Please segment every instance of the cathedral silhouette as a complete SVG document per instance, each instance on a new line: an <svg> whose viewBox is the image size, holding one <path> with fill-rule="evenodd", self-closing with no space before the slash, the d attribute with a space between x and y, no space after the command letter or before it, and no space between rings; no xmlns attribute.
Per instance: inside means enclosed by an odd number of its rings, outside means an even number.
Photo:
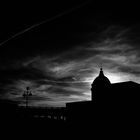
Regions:
<svg viewBox="0 0 140 140"><path fill-rule="evenodd" d="M139 106L140 102L139 99L140 84L136 83L132 81L121 82L119 83L114 83L112 84L109 79L105 76L102 68L100 68L100 71L98 76L96 77L91 85L91 90L92 100L90 101L84 101L69 103L66 104L67 112L67 118L69 123L76 124L81 124L94 125L95 128L100 127L104 128L108 126L113 129L114 128L121 127L118 129L124 129L122 128L129 129L131 125L137 124L137 123L139 119Z"/></svg>

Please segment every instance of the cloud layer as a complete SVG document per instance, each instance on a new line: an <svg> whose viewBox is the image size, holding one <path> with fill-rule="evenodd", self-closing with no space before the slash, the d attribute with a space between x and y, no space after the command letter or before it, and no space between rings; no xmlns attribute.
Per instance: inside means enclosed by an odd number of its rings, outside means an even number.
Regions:
<svg viewBox="0 0 140 140"><path fill-rule="evenodd" d="M22 96L26 88L26 86L30 86L33 95L30 99L30 106L65 106L65 102L70 102L84 100L91 100L91 92L90 90L92 82L99 73L99 69L101 64L103 65L104 72L111 82L112 83L126 81L131 80L140 83L140 63L140 54L139 45L136 43L134 43L134 39L131 39L130 33L133 31L126 29L119 29L111 26L107 29L99 34L97 40L94 39L82 44L73 46L71 50L66 50L61 53L56 54L51 56L39 54L33 57L24 60L21 63L20 72L17 67L18 78L8 77L10 82L6 83L2 89L3 93L1 95L1 99L8 99L19 102L19 105L24 105L25 102ZM26 70L26 73L22 71L23 69ZM89 36L93 36L91 32ZM19 73L21 73L21 70L25 75Z"/></svg>

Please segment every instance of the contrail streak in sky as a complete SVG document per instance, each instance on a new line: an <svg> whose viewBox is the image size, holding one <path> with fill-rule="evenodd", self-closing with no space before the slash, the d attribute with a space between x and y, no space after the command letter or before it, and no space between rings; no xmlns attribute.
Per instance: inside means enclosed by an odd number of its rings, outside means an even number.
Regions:
<svg viewBox="0 0 140 140"><path fill-rule="evenodd" d="M59 14L55 16L45 20L41 22L35 24L17 33L10 37L4 41L0 43L0 46L4 45L6 43L12 39L30 30L43 24L46 23L50 22L58 18L70 13L88 4L91 0L89 0L79 5L74 7L71 9Z"/></svg>

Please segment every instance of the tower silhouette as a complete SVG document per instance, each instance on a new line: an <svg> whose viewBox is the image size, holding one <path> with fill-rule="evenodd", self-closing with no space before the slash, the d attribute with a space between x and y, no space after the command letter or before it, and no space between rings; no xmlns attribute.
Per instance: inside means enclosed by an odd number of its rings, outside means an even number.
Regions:
<svg viewBox="0 0 140 140"><path fill-rule="evenodd" d="M109 79L104 75L103 69L101 66L99 74L95 79L91 85L91 89L92 101L100 100L98 99L100 98L101 100L101 97L105 96L103 95L108 88L109 88L111 84Z"/></svg>
<svg viewBox="0 0 140 140"><path fill-rule="evenodd" d="M26 87L26 91L24 91L23 97L25 98L26 102L26 108L28 108L28 104L29 96L32 96L32 94L29 87Z"/></svg>

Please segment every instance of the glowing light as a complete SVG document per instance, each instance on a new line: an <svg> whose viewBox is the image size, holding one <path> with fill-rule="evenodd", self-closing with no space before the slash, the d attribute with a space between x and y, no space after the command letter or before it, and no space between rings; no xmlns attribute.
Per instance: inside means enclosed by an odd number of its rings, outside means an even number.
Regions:
<svg viewBox="0 0 140 140"><path fill-rule="evenodd" d="M108 72L104 72L104 75L109 79L111 83L116 83L125 81L127 77L124 75L120 73L114 73ZM99 74L97 73L98 74L93 74L89 76L91 77L86 77L84 80L84 82L88 82L90 87L92 85L90 85Z"/></svg>
<svg viewBox="0 0 140 140"><path fill-rule="evenodd" d="M107 74L106 75L106 76L110 81L112 83L122 82L123 80L121 76L120 78L120 75L109 73Z"/></svg>

